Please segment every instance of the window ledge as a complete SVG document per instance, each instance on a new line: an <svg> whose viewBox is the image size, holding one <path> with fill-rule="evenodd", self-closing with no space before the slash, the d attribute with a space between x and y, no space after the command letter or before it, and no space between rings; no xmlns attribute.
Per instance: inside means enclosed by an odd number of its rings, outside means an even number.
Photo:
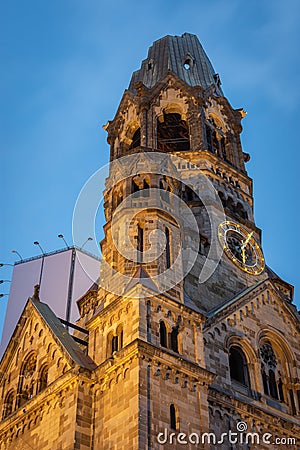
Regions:
<svg viewBox="0 0 300 450"><path fill-rule="evenodd" d="M287 405L284 404L277 400L270 397L265 397L266 403L267 405L279 410L285 413L288 413L288 409Z"/></svg>
<svg viewBox="0 0 300 450"><path fill-rule="evenodd" d="M232 380L231 383L232 388L241 393L248 396L250 395L250 390L248 386L244 385L243 384L238 382L239 381Z"/></svg>

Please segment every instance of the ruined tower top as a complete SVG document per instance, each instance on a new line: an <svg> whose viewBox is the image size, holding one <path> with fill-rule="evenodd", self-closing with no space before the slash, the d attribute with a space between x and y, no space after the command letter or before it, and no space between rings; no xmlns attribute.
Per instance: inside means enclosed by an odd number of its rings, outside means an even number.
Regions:
<svg viewBox="0 0 300 450"><path fill-rule="evenodd" d="M219 75L215 71L210 61L196 35L185 33L181 36L166 36L154 42L149 49L147 58L142 63L141 68L133 73L129 88L130 91L135 92L135 84L140 81L149 88L153 88L165 75L169 70L190 86L201 86L204 90L213 85L216 85L216 94L223 96Z"/></svg>

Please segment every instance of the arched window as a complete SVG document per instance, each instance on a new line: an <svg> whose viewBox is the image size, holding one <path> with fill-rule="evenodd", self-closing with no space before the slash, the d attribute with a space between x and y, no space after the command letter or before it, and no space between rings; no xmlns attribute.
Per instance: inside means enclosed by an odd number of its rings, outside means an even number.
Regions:
<svg viewBox="0 0 300 450"><path fill-rule="evenodd" d="M174 327L173 327L171 332L170 335L170 346L171 350L177 353L179 352L178 349L178 334L179 334L178 330L178 326Z"/></svg>
<svg viewBox="0 0 300 450"><path fill-rule="evenodd" d="M118 351L118 336L116 335L114 335L112 339L112 347L111 352L114 353L112 352Z"/></svg>
<svg viewBox="0 0 300 450"><path fill-rule="evenodd" d="M123 348L123 329L122 325L119 325L117 328L116 332L118 340L117 345L117 350L121 350L119 349Z"/></svg>
<svg viewBox="0 0 300 450"><path fill-rule="evenodd" d="M245 386L249 386L249 380L247 364L245 356L242 350L237 346L231 346L229 354L229 358L230 376L232 380L241 384Z"/></svg>
<svg viewBox="0 0 300 450"><path fill-rule="evenodd" d="M266 395L271 397L276 400L285 401L283 384L278 367L279 362L276 357L272 346L269 341L266 341L261 344L259 351L261 359L262 365L261 369L264 392Z"/></svg>
<svg viewBox="0 0 300 450"><path fill-rule="evenodd" d="M107 356L108 358L111 357L114 350L113 350L115 343L113 346L113 341L114 335L112 331L108 333L107 338Z"/></svg>
<svg viewBox="0 0 300 450"><path fill-rule="evenodd" d="M274 370L270 369L269 372L269 392L270 396L277 400L278 400L278 393L276 379Z"/></svg>
<svg viewBox="0 0 300 450"><path fill-rule="evenodd" d="M171 113L167 114L164 114L163 122L158 121L157 130L157 148L165 152L182 151L190 149L189 130L186 121L181 119L181 115L177 113Z"/></svg>
<svg viewBox="0 0 300 450"><path fill-rule="evenodd" d="M18 389L18 399L17 403L19 408L21 406L33 397L34 393L34 389L35 379L34 377L36 369L37 359L36 355L32 352L26 359L23 365L20 375Z"/></svg>
<svg viewBox="0 0 300 450"><path fill-rule="evenodd" d="M167 336L167 329L165 324L162 320L160 323L160 344L161 346L166 348L168 347Z"/></svg>
<svg viewBox="0 0 300 450"><path fill-rule="evenodd" d="M12 391L8 393L5 398L3 407L2 418L3 420L9 416L13 411L14 401L14 394Z"/></svg>
<svg viewBox="0 0 300 450"><path fill-rule="evenodd" d="M143 228L139 225L138 224L137 241L137 261L138 263L142 263L143 261L144 241L144 233Z"/></svg>
<svg viewBox="0 0 300 450"><path fill-rule="evenodd" d="M130 149L132 149L140 146L141 144L141 135L140 128L138 128L135 132L132 138L132 142L130 146Z"/></svg>
<svg viewBox="0 0 300 450"><path fill-rule="evenodd" d="M40 372L38 380L37 393L41 392L43 390L47 387L48 381L48 367L46 364L45 367L44 365L40 371Z"/></svg>
<svg viewBox="0 0 300 450"><path fill-rule="evenodd" d="M110 358L113 354L115 352L120 350L123 346L123 329L122 325L119 325L116 330L116 332L110 331L108 335L107 336L107 357Z"/></svg>
<svg viewBox="0 0 300 450"><path fill-rule="evenodd" d="M166 242L166 269L169 269L171 265L171 261L170 240L170 231L168 227L167 226L165 230Z"/></svg>
<svg viewBox="0 0 300 450"><path fill-rule="evenodd" d="M219 145L219 141L217 137L217 134L215 130L213 130L212 133L212 138L213 152L219 156L220 156Z"/></svg>
<svg viewBox="0 0 300 450"><path fill-rule="evenodd" d="M173 430L178 430L179 426L179 421L177 408L174 404L170 404L170 428Z"/></svg>
<svg viewBox="0 0 300 450"><path fill-rule="evenodd" d="M208 123L205 124L205 129L207 148L209 151L215 154L219 157L227 161L225 138L222 130L220 125L218 126L215 121L211 116Z"/></svg>
<svg viewBox="0 0 300 450"><path fill-rule="evenodd" d="M205 128L206 133L207 149L211 152L213 152L213 147L212 132L212 128L208 125L206 123Z"/></svg>

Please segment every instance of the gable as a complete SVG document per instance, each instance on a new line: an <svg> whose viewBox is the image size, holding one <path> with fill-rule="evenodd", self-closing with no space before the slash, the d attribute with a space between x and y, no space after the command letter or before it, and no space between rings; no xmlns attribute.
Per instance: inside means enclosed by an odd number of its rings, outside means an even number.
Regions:
<svg viewBox="0 0 300 450"><path fill-rule="evenodd" d="M238 296L226 305L225 305L211 317L207 319L204 328L204 339L206 344L207 354L211 354L212 348L219 348L219 351L227 354L231 345L237 345L250 354L249 358L252 362L258 358L261 342L266 341L272 342L283 355L290 366L291 370L299 356L299 338L300 326L299 316L295 307L285 300L273 285L269 279L261 283L257 283L253 289L248 288L245 293Z"/></svg>
<svg viewBox="0 0 300 450"><path fill-rule="evenodd" d="M276 288L270 280L263 280L246 289L214 310L210 312L209 316L204 327L208 329L220 322L224 322L237 324L249 317L256 317L261 326L271 323L278 323L279 328L285 329L287 324L292 325L295 332L299 330L300 323L298 314L295 306L286 300ZM279 326L283 323L285 325Z"/></svg>
<svg viewBox="0 0 300 450"><path fill-rule="evenodd" d="M3 386L8 379L14 385L14 378L18 378L19 373L25 360L31 355L36 355L37 359L37 367L41 367L46 361L49 365L49 369L54 365L63 372L71 368L72 362L70 358L57 343L53 335L32 303L28 302L23 312L1 361L0 366L1 379L0 380L0 386Z"/></svg>
<svg viewBox="0 0 300 450"><path fill-rule="evenodd" d="M4 402L2 417L7 416L7 399L11 396L13 400L14 410L19 408L26 402L56 380L73 367L80 366L92 370L95 366L91 359L86 356L79 346L47 305L36 300L29 299L25 307L2 359L0 365L0 386Z"/></svg>

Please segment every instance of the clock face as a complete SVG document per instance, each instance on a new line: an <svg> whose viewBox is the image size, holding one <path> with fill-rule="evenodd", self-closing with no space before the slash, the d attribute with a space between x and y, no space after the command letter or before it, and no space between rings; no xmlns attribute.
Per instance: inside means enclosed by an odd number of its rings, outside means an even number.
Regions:
<svg viewBox="0 0 300 450"><path fill-rule="evenodd" d="M264 259L262 251L260 247L253 237L253 232L249 232L238 224L230 221L226 221L219 224L218 233L219 240L227 256L231 259L234 264L244 271L251 274L256 275L260 274L264 269Z"/></svg>

